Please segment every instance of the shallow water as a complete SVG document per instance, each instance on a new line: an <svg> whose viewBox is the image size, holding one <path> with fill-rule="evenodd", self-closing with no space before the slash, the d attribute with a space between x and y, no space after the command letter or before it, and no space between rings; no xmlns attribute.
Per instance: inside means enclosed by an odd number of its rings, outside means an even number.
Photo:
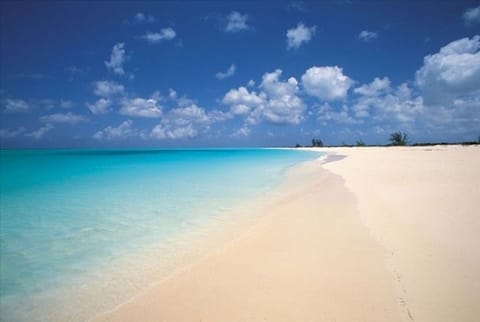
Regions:
<svg viewBox="0 0 480 322"><path fill-rule="evenodd" d="M135 267L135 263L144 262L144 258L129 258L129 254L147 254L153 248L157 257L168 254L168 249L173 247L175 236L182 232L202 229L201 223L219 218L244 200L268 192L280 182L287 168L300 162L318 157L318 153L308 151L269 149L224 149L110 150L2 150L0 156L0 288L2 320L24 320L85 319L94 311L103 310L126 299L131 294L147 285L145 271L156 267ZM98 299L97 308L83 308L80 301L61 316L55 303L81 293L82 289L96 287L84 282L95 280L102 281L96 285L114 298ZM110 266L130 269L116 275L116 281L104 281L107 277L99 272ZM120 284L127 288L122 296L115 296L115 287ZM69 302L76 303L73 297Z"/></svg>

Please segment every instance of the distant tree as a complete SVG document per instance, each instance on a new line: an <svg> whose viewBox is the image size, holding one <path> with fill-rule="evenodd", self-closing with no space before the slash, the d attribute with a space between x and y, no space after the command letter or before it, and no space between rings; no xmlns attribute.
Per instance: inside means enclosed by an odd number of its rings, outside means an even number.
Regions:
<svg viewBox="0 0 480 322"><path fill-rule="evenodd" d="M312 147L323 147L323 143L321 139L317 139L313 138L312 141Z"/></svg>
<svg viewBox="0 0 480 322"><path fill-rule="evenodd" d="M365 142L364 141L360 139L361 140L357 140L356 142L356 146L366 146Z"/></svg>
<svg viewBox="0 0 480 322"><path fill-rule="evenodd" d="M295 146L297 148L302 147L298 142Z"/></svg>
<svg viewBox="0 0 480 322"><path fill-rule="evenodd" d="M409 140L409 138L407 134L400 131L390 134L389 142L390 140L391 144L391 145L398 146L404 146L408 144Z"/></svg>

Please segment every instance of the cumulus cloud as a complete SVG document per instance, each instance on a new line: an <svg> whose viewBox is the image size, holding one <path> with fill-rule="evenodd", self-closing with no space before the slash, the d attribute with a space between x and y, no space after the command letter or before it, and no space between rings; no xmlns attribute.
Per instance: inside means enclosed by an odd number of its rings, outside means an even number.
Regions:
<svg viewBox="0 0 480 322"><path fill-rule="evenodd" d="M297 26L297 27L289 29L286 34L287 40L287 49L298 49L302 44L307 43L311 40L314 35L316 31L316 26L308 27L304 25L301 21Z"/></svg>
<svg viewBox="0 0 480 322"><path fill-rule="evenodd" d="M50 131L54 128L52 124L49 123L44 126L36 130L29 133L25 134L25 136L34 138L34 139L38 140L42 138L46 133Z"/></svg>
<svg viewBox="0 0 480 322"><path fill-rule="evenodd" d="M225 72L219 72L215 75L217 79L224 79L230 77L234 75L236 71L236 67L233 63Z"/></svg>
<svg viewBox="0 0 480 322"><path fill-rule="evenodd" d="M67 113L57 113L46 115L40 117L40 121L44 123L58 123L75 124L81 122L87 121L87 119L83 116L69 112Z"/></svg>
<svg viewBox="0 0 480 322"><path fill-rule="evenodd" d="M287 81L281 81L280 78L282 71L278 69L273 72L264 74L260 86L261 91L258 95L255 91L250 91L245 87L241 87L229 90L222 99L223 104L230 106L230 113L233 115L245 115L247 124L257 124L262 121L264 121L275 124L297 124L301 122L303 118L303 113L305 108L303 102L298 95L299 90L297 81L294 77L290 77Z"/></svg>
<svg viewBox="0 0 480 322"><path fill-rule="evenodd" d="M210 123L210 119L204 109L200 107L195 104L190 105L185 107L179 107L171 110L167 117L170 123L174 123L180 125L184 125L194 123L201 123L206 124Z"/></svg>
<svg viewBox="0 0 480 322"><path fill-rule="evenodd" d="M344 104L338 109L334 109L328 102L323 104L319 107L317 111L318 115L317 119L322 122L323 126L327 124L327 122L334 121L339 123L350 124L355 124L361 122L350 115L348 106Z"/></svg>
<svg viewBox="0 0 480 322"><path fill-rule="evenodd" d="M343 74L343 69L337 66L331 66L319 67L315 66L308 69L301 77L303 87L308 94L316 97L322 100L327 101L341 100L345 98L350 87L352 86L353 82L349 77Z"/></svg>
<svg viewBox="0 0 480 322"><path fill-rule="evenodd" d="M98 96L107 98L110 97L114 96L118 94L122 94L124 91L124 86L113 81L97 81L93 83L94 87L94 94Z"/></svg>
<svg viewBox="0 0 480 322"><path fill-rule="evenodd" d="M121 108L119 112L120 114L129 116L149 118L159 118L162 114L162 108L159 104L158 99L153 97L147 99L143 98L123 99L121 102Z"/></svg>
<svg viewBox="0 0 480 322"><path fill-rule="evenodd" d="M353 90L355 94L357 94L367 96L377 96L386 92L390 90L390 81L387 77L381 78L375 77L373 81L369 84L365 84L358 87Z"/></svg>
<svg viewBox="0 0 480 322"><path fill-rule="evenodd" d="M231 117L229 113L225 113L217 110L212 110L208 111L202 107L198 105L195 101L184 96L179 97L176 91L169 89L169 99L175 103L177 106L166 111L162 117L160 123L153 128L150 133L150 137L156 139L183 139L196 137L206 133L210 130L210 126L215 123L219 122Z"/></svg>
<svg viewBox="0 0 480 322"><path fill-rule="evenodd" d="M5 105L4 112L7 113L13 113L24 112L30 109L30 108L29 104L25 101L21 99L6 99L5 101Z"/></svg>
<svg viewBox="0 0 480 322"><path fill-rule="evenodd" d="M249 92L247 88L243 87L239 87L238 89L232 89L227 92L222 100L222 103L230 106L230 111L235 115L243 115L247 114L254 108L264 103L264 98L260 97L255 91Z"/></svg>
<svg viewBox="0 0 480 322"><path fill-rule="evenodd" d="M256 123L258 119L257 113L261 112L261 117L266 121L275 124L299 124L303 119L304 106L303 101L299 98L297 94L299 90L297 81L294 77L290 77L287 81L281 81L280 78L283 70L278 69L273 72L263 74L262 81L260 87L265 94L266 100L264 104L260 106L260 110L250 116L252 117L246 120L250 123Z"/></svg>
<svg viewBox="0 0 480 322"><path fill-rule="evenodd" d="M110 112L111 110L112 101L109 99L105 98L101 98L96 101L96 102L91 104L89 103L86 104L87 108L94 114L98 115L99 114L105 114Z"/></svg>
<svg viewBox="0 0 480 322"><path fill-rule="evenodd" d="M248 17L248 15L244 14L242 14L236 11L232 11L227 17L227 20L224 31L227 32L238 32L242 31L247 30L250 28L247 23Z"/></svg>
<svg viewBox="0 0 480 322"><path fill-rule="evenodd" d="M462 16L463 19L466 25L469 26L474 25L480 23L480 6L472 8L470 8L465 11Z"/></svg>
<svg viewBox="0 0 480 322"><path fill-rule="evenodd" d="M142 133L132 127L134 121L130 120L126 120L116 127L113 126L109 126L97 132L92 137L97 140L115 140L127 138L136 136L143 137Z"/></svg>
<svg viewBox="0 0 480 322"><path fill-rule="evenodd" d="M378 122L383 121L393 121L404 124L409 123L413 123L416 119L424 114L425 109L422 96L414 96L411 88L405 83L401 84L396 88L391 88L389 78L375 78L370 84L362 85L354 90L359 96L356 100L352 108L357 118L365 118L370 117L370 119Z"/></svg>
<svg viewBox="0 0 480 322"><path fill-rule="evenodd" d="M365 42L369 42L377 38L378 37L378 33L376 32L365 30L364 30L360 32L358 36L359 39Z"/></svg>
<svg viewBox="0 0 480 322"><path fill-rule="evenodd" d="M441 48L439 52L435 54L426 56L422 67L417 71L415 80L417 85L421 90L427 104L447 104L452 102L455 98L467 95L471 95L476 96L480 95L480 36L477 35L471 38L463 38L452 42Z"/></svg>
<svg viewBox="0 0 480 322"><path fill-rule="evenodd" d="M198 131L190 124L183 126L177 127L173 127L170 125L163 124L159 124L152 129L151 133L151 137L158 139L179 139L192 138L198 136Z"/></svg>
<svg viewBox="0 0 480 322"><path fill-rule="evenodd" d="M163 118L161 123L154 127L151 132L151 137L158 139L177 139L192 138L196 136L201 132L204 132L208 130L210 125L213 121L209 116L204 109L194 104L184 107L180 107L173 109Z"/></svg>
<svg viewBox="0 0 480 322"><path fill-rule="evenodd" d="M0 129L0 138L5 139L14 138L26 132L26 128L22 126L23 127L18 127L18 128L13 130L5 129Z"/></svg>
<svg viewBox="0 0 480 322"><path fill-rule="evenodd" d="M124 43L118 43L113 46L112 51L110 58L110 60L104 62L107 68L108 69L112 71L114 73L120 75L124 75L125 73L123 66L127 58Z"/></svg>
<svg viewBox="0 0 480 322"><path fill-rule="evenodd" d="M141 38L145 40L150 43L158 43L163 41L170 40L174 39L176 36L176 32L171 28L170 27L162 29L158 32L146 32Z"/></svg>

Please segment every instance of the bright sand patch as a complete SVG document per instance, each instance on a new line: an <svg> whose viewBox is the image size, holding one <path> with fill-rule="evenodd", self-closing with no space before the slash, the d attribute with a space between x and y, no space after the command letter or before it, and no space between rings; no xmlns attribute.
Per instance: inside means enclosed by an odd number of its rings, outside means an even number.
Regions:
<svg viewBox="0 0 480 322"><path fill-rule="evenodd" d="M384 249L372 238L357 212L354 195L345 188L342 178L322 169L320 161L312 161L290 170L285 183L275 191L275 201L264 212L260 219L238 238L231 240L202 259L167 279L109 314L98 317L102 321L309 321L399 321L400 317L393 280L384 260Z"/></svg>
<svg viewBox="0 0 480 322"><path fill-rule="evenodd" d="M325 164L325 168L345 178L347 188L356 195L361 216L365 224L387 252L387 261L395 281L404 319L424 322L479 321L480 315L480 147L448 146L431 147L377 148L348 148L326 149L348 157L339 161Z"/></svg>
<svg viewBox="0 0 480 322"><path fill-rule="evenodd" d="M99 320L118 321L417 321L478 321L480 289L480 219L478 207L480 195L480 147L448 147L424 148L352 148L324 149L347 157L322 165L317 161L294 168L277 192L277 200L250 229L201 260L181 271Z"/></svg>

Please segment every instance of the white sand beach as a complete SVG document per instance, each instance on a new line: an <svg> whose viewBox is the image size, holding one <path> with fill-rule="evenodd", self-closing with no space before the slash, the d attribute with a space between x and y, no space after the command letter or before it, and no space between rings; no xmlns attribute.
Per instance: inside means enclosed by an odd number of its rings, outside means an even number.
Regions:
<svg viewBox="0 0 480 322"><path fill-rule="evenodd" d="M480 212L478 208L480 193L480 147L442 146L436 147L369 148L326 148L320 150L345 157L331 162L311 161L290 170L284 183L274 192L277 198L259 219L235 238L214 248L205 256L114 311L97 317L98 321L447 321L477 321L480 314L478 299L480 295L480 247Z"/></svg>

